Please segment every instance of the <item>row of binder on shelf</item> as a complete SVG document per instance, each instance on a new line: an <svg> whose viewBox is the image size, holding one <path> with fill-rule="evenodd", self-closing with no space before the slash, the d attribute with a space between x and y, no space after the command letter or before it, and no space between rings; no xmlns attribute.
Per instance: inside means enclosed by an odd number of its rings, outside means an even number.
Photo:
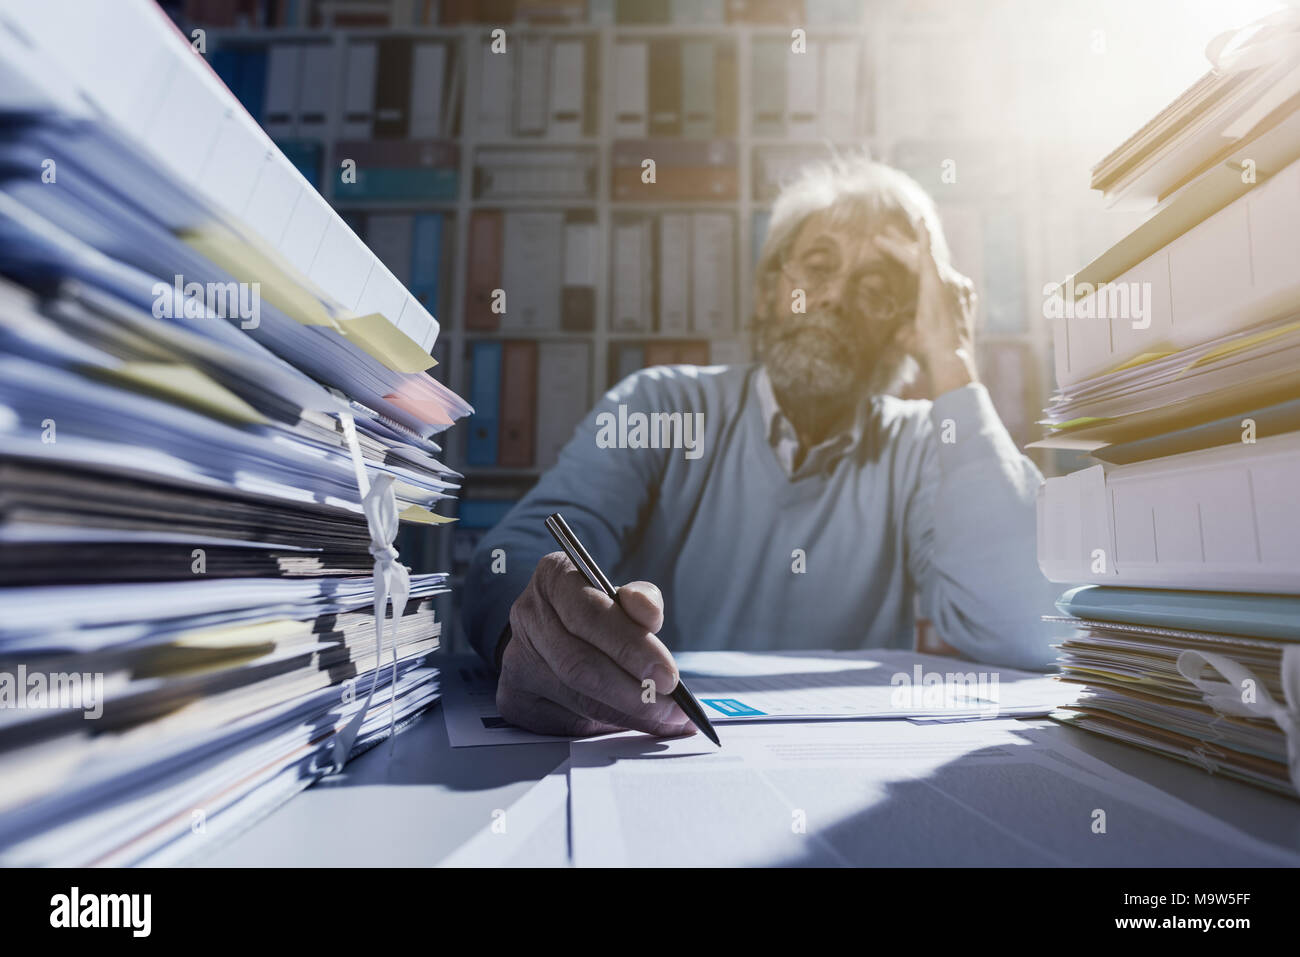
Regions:
<svg viewBox="0 0 1300 957"><path fill-rule="evenodd" d="M334 143L331 175L338 178L332 189L335 202L354 203L385 201L420 203L457 201L459 194L459 146L453 142L420 140L353 140ZM734 201L738 192L738 149L735 141L620 141L612 149L611 198L621 201ZM537 199L589 202L596 200L597 152L593 148L517 147L481 147L474 152L473 197L487 202ZM325 147L317 140L288 139L276 143L308 181L319 187L323 185ZM645 159L655 160L656 174L652 183L643 178Z"/></svg>
<svg viewBox="0 0 1300 957"><path fill-rule="evenodd" d="M706 37L655 37L647 39L622 39L615 46L612 61L614 104L612 135L619 139L669 138L708 139L735 136L737 128L737 60L734 40ZM591 39L532 36L506 43L503 50L492 40L483 41L479 69L479 98L475 116L478 137L491 140L527 135L566 140L597 132L593 106L596 88ZM868 101L861 91L861 42L858 38L811 39L796 52L788 38L755 41L751 66L753 81L753 134L850 140L860 129L859 105Z"/></svg>
<svg viewBox="0 0 1300 957"><path fill-rule="evenodd" d="M732 40L663 37L619 40L613 56L614 113L613 134L618 139L671 138L705 139L735 135L737 111L736 51ZM752 79L751 129L754 136L852 140L864 129L860 107L870 99L863 93L861 43L859 38L809 39L797 49L788 37L755 39L750 66Z"/></svg>
<svg viewBox="0 0 1300 957"><path fill-rule="evenodd" d="M391 28L478 23L486 25L527 24L552 25L592 23L647 24L721 24L726 22L760 24L803 24L821 26L856 24L861 20L862 8L858 0L364 0L191 0L185 0L185 17L201 25L221 27L248 26L291 28L318 26L330 28Z"/></svg>
<svg viewBox="0 0 1300 957"><path fill-rule="evenodd" d="M861 114L870 100L863 76L860 38L809 39L799 49L786 37L756 39L752 46L752 74L751 128L754 136L840 141L852 140L866 127Z"/></svg>
<svg viewBox="0 0 1300 957"><path fill-rule="evenodd" d="M598 256L599 228L590 210L503 211L480 209L470 214L465 315L465 328L476 331L512 330L525 331L589 331L595 328L595 291Z"/></svg>
<svg viewBox="0 0 1300 957"><path fill-rule="evenodd" d="M456 143L436 140L351 140L334 142L331 166L333 200L343 203L388 202L455 202L459 197L460 148ZM738 194L738 149L735 141L619 141L612 149L611 198L621 201L734 201ZM598 188L597 150L586 147L481 147L475 150L472 177L474 199L490 202L536 199L594 202ZM312 185L323 187L325 147L319 140L283 139L275 142ZM647 158L657 164L653 182L643 176Z"/></svg>
<svg viewBox="0 0 1300 957"><path fill-rule="evenodd" d="M437 139L458 134L462 76L454 42L394 36L350 39L342 47L329 40L256 42L242 38L219 45L210 55L213 69L274 139ZM619 41L612 60L614 99L612 134L617 139L673 138L706 139L733 137L737 130L736 44L730 39L662 37ZM516 39L482 40L478 58L478 98L471 115L477 139L489 141L531 138L560 141L577 139L598 133L594 38L527 36ZM851 140L861 129L861 42L858 38L811 40L797 53L785 39L755 41L753 49L752 132L757 136Z"/></svg>
<svg viewBox="0 0 1300 957"><path fill-rule="evenodd" d="M706 24L735 23L822 26L855 24L861 21L863 7L857 0L587 0L588 15L593 22L614 22L622 24Z"/></svg>
<svg viewBox="0 0 1300 957"><path fill-rule="evenodd" d="M699 333L715 335L731 333L737 326L735 238L735 218L728 212L673 212L656 215L618 215L613 222L610 327L617 331L655 331L672 334Z"/></svg>
<svg viewBox="0 0 1300 957"><path fill-rule="evenodd" d="M589 211L523 211L475 210L470 219L465 327L473 331L584 332L594 328L600 228ZM660 214L620 214L614 219L610 244L610 328L616 331L724 335L736 329L734 216L726 212L672 212Z"/></svg>
<svg viewBox="0 0 1300 957"><path fill-rule="evenodd" d="M676 140L615 140L611 152L611 199L618 201L733 201L738 198L739 150L735 140ZM482 146L474 152L473 195L478 200L497 201L542 198L550 200L595 201L598 181L598 152L594 147L516 146ZM647 175L647 160L654 162L654 176ZM336 191L340 196L355 192L350 188Z"/></svg>
<svg viewBox="0 0 1300 957"><path fill-rule="evenodd" d="M443 314L441 297L446 294L448 266L454 259L455 220L453 216L436 211L405 213L371 211L345 213L344 219L401 283L413 293L421 304L432 313Z"/></svg>
<svg viewBox="0 0 1300 957"><path fill-rule="evenodd" d="M624 139L663 137L710 138L732 136L736 131L737 97L736 55L734 41L709 38L658 37L645 40L622 40L616 44L612 63L614 99L613 137Z"/></svg>
<svg viewBox="0 0 1300 957"><path fill-rule="evenodd" d="M596 134L598 88L595 70L596 58L594 37L557 37L530 35L517 38L486 38L481 42L478 65L478 96L473 118L477 137L482 140L503 140L515 137L536 137L555 140L570 140Z"/></svg>
<svg viewBox="0 0 1300 957"><path fill-rule="evenodd" d="M468 343L467 356L470 372L470 395L477 412L466 435L466 461L471 467L536 468L545 469L552 465L577 424L588 411L591 350L588 342L573 340L539 341L521 340L479 340Z"/></svg>
<svg viewBox="0 0 1300 957"><path fill-rule="evenodd" d="M274 139L432 139L452 137L458 133L461 73L456 60L456 46L449 41L394 36L351 40L344 47L327 40L257 42L241 38L218 45L210 54L211 67Z"/></svg>
<svg viewBox="0 0 1300 957"><path fill-rule="evenodd" d="M329 170L333 178L332 197L335 204L386 202L426 203L455 202L459 195L459 146L453 142L438 140L340 140L333 144ZM318 139L276 139L275 144L303 177L317 190L325 190L327 146ZM538 195L548 195L543 187L548 185L544 179L535 175L526 185L538 188Z"/></svg>
<svg viewBox="0 0 1300 957"><path fill-rule="evenodd" d="M543 198L554 200L590 201L595 197L597 189L597 151L592 148L519 147L481 147L474 153L473 190L474 198L488 201L506 201L518 199Z"/></svg>

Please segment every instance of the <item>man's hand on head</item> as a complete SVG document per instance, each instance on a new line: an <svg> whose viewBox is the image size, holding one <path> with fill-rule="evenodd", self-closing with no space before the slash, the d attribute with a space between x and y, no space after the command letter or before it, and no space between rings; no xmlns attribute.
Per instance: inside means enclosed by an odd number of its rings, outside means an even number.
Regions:
<svg viewBox="0 0 1300 957"><path fill-rule="evenodd" d="M618 588L618 602L591 586L561 550L542 557L527 587L512 606L510 617L511 637L502 656L496 703L502 716L513 724L539 733L582 736L631 729L666 737L693 733L694 727L670 696L679 679L671 654L655 634L663 625L663 599L658 587L648 582L632 582Z"/></svg>
<svg viewBox="0 0 1300 957"><path fill-rule="evenodd" d="M974 321L977 298L972 281L946 264L940 264L934 256L930 234L924 222L917 224L918 239L912 240L893 227L875 238L876 246L897 263L911 271L918 279L916 314L914 320L900 328L896 340L899 346L915 357L929 378L936 396L978 381L974 352Z"/></svg>

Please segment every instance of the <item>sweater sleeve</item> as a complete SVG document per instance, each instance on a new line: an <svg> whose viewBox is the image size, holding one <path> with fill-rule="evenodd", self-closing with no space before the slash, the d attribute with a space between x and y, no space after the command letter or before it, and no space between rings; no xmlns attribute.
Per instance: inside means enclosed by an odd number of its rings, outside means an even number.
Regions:
<svg viewBox="0 0 1300 957"><path fill-rule="evenodd" d="M620 404L632 411L651 411L663 404L659 380L668 370L647 369L628 377L608 392L577 427L552 468L539 481L480 542L470 562L461 598L465 631L472 646L489 665L496 667L496 646L509 617L511 606L527 585L540 558L558 548L544 524L548 514L559 511L598 564L609 570L638 536L662 476L667 450L608 447L606 439L617 428Z"/></svg>
<svg viewBox="0 0 1300 957"><path fill-rule="evenodd" d="M909 572L920 595L922 613L932 621L940 638L977 660L1042 671L1056 656L1050 644L1056 629L1040 617L1055 612L1053 601L1059 589L1042 576L1036 560L1036 492L1043 479L1035 465L1019 451L996 413L984 385L972 384L937 397L911 439L918 444L910 457L915 464L904 518Z"/></svg>

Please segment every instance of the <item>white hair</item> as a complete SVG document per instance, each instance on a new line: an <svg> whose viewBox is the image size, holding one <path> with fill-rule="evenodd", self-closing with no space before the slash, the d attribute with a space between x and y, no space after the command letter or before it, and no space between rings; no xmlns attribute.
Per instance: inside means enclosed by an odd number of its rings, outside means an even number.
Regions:
<svg viewBox="0 0 1300 957"><path fill-rule="evenodd" d="M773 205L768 231L761 250L756 272L759 282L765 286L775 276L802 226L813 214L826 213L833 224L865 227L870 222L888 217L901 217L910 223L924 222L930 233L935 257L943 264L950 263L950 254L933 200L915 180L901 171L873 160L864 153L808 164L781 191Z"/></svg>

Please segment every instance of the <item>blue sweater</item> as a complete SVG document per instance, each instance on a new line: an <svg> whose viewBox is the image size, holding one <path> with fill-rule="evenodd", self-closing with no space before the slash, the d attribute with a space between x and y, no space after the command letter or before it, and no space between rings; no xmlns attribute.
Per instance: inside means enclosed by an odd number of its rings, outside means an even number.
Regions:
<svg viewBox="0 0 1300 957"><path fill-rule="evenodd" d="M665 623L660 635L670 649L808 649L911 648L914 638L914 598L941 638L976 660L1041 670L1055 658L1049 643L1055 630L1039 617L1053 612L1057 588L1042 578L1035 557L1035 497L1042 475L1013 444L982 385L969 385L928 402L875 396L863 413L861 438L844 454L789 476L772 446L757 388L758 365L715 367L656 367L633 374L608 392L578 427L555 465L482 541L471 562L462 601L466 631L474 647L490 663L513 602L527 584L538 558L557 549L543 522L558 509L616 585L638 579L656 583L664 595ZM702 447L686 448L607 448L622 404L627 422L635 412L703 413ZM505 571L493 573L492 550L504 549Z"/></svg>

